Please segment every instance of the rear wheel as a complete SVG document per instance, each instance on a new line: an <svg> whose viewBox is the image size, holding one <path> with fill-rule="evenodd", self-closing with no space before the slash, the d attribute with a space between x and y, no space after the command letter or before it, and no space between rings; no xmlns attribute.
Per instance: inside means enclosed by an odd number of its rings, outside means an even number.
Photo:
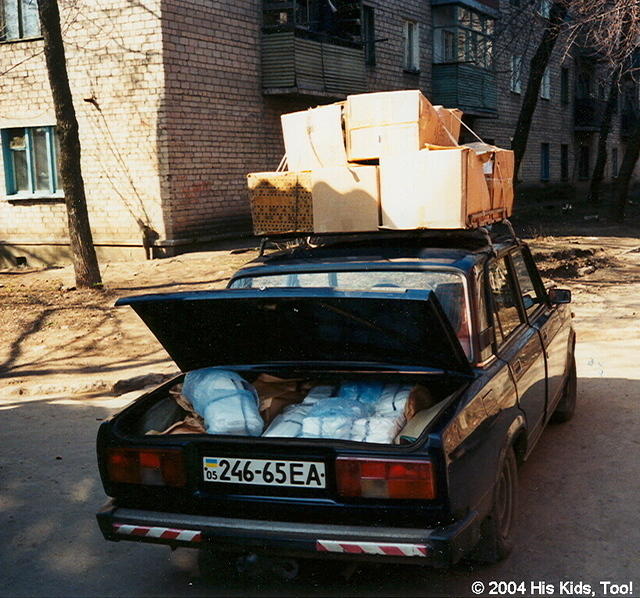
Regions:
<svg viewBox="0 0 640 598"><path fill-rule="evenodd" d="M499 476L494 489L492 510L483 523L481 529L481 538L473 555L473 559L482 562L492 563L500 561L507 557L513 548L512 533L514 527L517 508L517 462L513 447L509 446L505 451Z"/></svg>
<svg viewBox="0 0 640 598"><path fill-rule="evenodd" d="M562 396L550 420L555 423L561 423L569 421L573 416L575 411L577 399L577 374L576 369L575 356L572 356L572 360L570 366L569 373Z"/></svg>

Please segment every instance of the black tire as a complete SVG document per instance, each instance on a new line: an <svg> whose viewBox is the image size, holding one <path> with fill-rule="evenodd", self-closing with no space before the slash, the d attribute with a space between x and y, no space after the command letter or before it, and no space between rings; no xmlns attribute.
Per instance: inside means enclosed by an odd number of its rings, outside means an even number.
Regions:
<svg viewBox="0 0 640 598"><path fill-rule="evenodd" d="M573 354L568 376L562 396L550 420L554 423L563 423L569 421L573 416L575 411L577 399L577 376L575 358Z"/></svg>
<svg viewBox="0 0 640 598"><path fill-rule="evenodd" d="M517 462L513 447L509 446L504 453L499 474L494 489L492 510L483 522L481 528L481 538L472 556L473 560L486 563L496 563L506 558L512 550L513 546L512 533L514 528L517 510Z"/></svg>

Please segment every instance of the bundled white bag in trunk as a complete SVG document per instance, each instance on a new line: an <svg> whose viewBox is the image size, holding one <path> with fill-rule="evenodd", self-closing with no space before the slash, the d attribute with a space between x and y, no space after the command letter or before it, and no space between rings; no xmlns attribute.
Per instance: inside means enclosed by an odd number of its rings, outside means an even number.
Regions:
<svg viewBox="0 0 640 598"><path fill-rule="evenodd" d="M235 372L211 368L189 371L185 376L182 393L191 403L198 414L204 418L206 431L210 434L260 436L265 425L259 412L259 400L255 388Z"/></svg>

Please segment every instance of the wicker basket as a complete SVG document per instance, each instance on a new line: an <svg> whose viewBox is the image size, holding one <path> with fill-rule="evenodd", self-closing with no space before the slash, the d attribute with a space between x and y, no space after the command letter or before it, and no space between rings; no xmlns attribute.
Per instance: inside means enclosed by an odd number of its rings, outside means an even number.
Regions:
<svg viewBox="0 0 640 598"><path fill-rule="evenodd" d="M280 234L297 232L306 233L313 232L313 214L311 172L265 172L263 173L253 173L248 175L248 184L254 231L254 235Z"/></svg>

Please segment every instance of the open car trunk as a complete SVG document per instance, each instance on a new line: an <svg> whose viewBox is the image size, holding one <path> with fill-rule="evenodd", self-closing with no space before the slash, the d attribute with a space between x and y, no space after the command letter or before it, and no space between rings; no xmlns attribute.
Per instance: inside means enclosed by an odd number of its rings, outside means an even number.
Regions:
<svg viewBox="0 0 640 598"><path fill-rule="evenodd" d="M186 374L183 388L178 385L128 428L139 435L206 433L217 435L338 440L385 444L409 444L416 441L441 410L443 401L455 391L470 374L469 363L434 294L430 291L392 290L359 292L330 289L251 289L145 296L120 300L117 305L131 305Z"/></svg>

